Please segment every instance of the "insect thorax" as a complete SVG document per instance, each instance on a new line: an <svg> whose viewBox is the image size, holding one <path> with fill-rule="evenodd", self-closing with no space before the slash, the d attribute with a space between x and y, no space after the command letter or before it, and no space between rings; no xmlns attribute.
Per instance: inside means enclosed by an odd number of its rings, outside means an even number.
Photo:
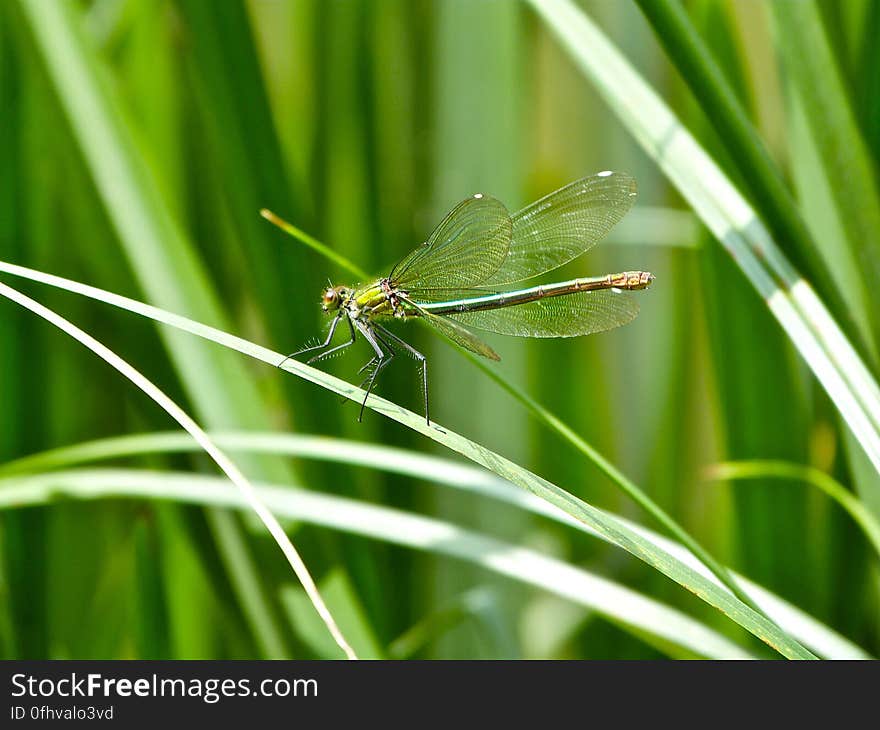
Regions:
<svg viewBox="0 0 880 730"><path fill-rule="evenodd" d="M346 305L349 315L356 319L365 315L371 317L389 317L394 316L401 317L405 315L401 294L398 289L394 288L388 278L384 278L369 286L357 292Z"/></svg>

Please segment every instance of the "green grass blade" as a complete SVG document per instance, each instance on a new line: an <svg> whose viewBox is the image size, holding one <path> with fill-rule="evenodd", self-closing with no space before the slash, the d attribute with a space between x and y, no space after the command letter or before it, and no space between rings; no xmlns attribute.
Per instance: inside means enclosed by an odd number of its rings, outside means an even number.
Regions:
<svg viewBox="0 0 880 730"><path fill-rule="evenodd" d="M729 589L741 600L748 605L759 610L731 577L728 570L722 565L648 495L614 465L555 415L522 390L501 376L482 360L469 353L462 350L463 355L478 367L489 377L517 400L540 421L558 434L593 463L627 495L641 507L673 536L684 545Z"/></svg>
<svg viewBox="0 0 880 730"><path fill-rule="evenodd" d="M777 240L788 243L795 265L806 272L810 280L815 283L823 299L833 304L833 310L839 315L874 311L864 306L863 282L833 282L826 262L821 258L816 244L780 174L709 47L694 27L679 0L636 0L641 10L655 29L657 38L700 103L701 108L716 129L719 139L729 153L729 158L748 187L758 209ZM859 340L868 345L872 354L876 359L876 323L857 321ZM845 254L838 247L837 256ZM842 287L844 283L856 285Z"/></svg>
<svg viewBox="0 0 880 730"><path fill-rule="evenodd" d="M0 283L0 294L22 306L57 327L89 349L114 368L154 401L183 427L196 441L240 491L246 502L258 516L274 539L309 596L310 600L332 636L349 659L357 658L347 641L343 637L320 595L303 561L275 517L259 499L250 483L239 469L210 439L194 420L160 389L124 360L82 330L47 308L5 284Z"/></svg>
<svg viewBox="0 0 880 730"><path fill-rule="evenodd" d="M767 305L834 403L876 469L880 472L880 387L807 282L798 275L773 242L773 238L748 203L667 106L585 14L569 0L529 0L532 5L620 119L653 158L732 257Z"/></svg>
<svg viewBox="0 0 880 730"><path fill-rule="evenodd" d="M407 225L409 241L386 256L389 260L398 259L429 232L432 224L464 196L480 191L490 193L515 209L522 198L529 125L525 111L530 84L524 82L524 63L529 47L521 10L514 3L451 0L425 5L426 30L438 62L428 65L417 89L416 106L427 121L424 160L415 160L428 168L413 181L420 187L406 197L422 215ZM486 388L481 378L463 376L459 352L428 332L425 326L412 327L411 342L429 358L435 402L439 393L444 414L449 423L468 423L469 434L478 444L503 446L509 453L536 456L540 450L531 438L529 419L517 418L517 406L496 389ZM529 527L521 514L495 514L491 505L476 504L472 518L479 524L492 524L503 534L521 534ZM504 344L504 367L521 375L536 365L537 354L520 338L508 338ZM475 584L476 577L447 565L435 578L447 595L458 594ZM437 644L456 655L469 643L457 631ZM451 499L440 497L436 508L442 517L459 513ZM506 652L502 638L497 647L502 656L517 656ZM327 232L324 239L335 247L338 241ZM501 639L503 628L494 637ZM502 626L502 617L494 625Z"/></svg>
<svg viewBox="0 0 880 730"><path fill-rule="evenodd" d="M842 97L841 80L834 66L813 68L819 75L810 84L805 89L802 68L783 74L785 97L787 103L792 177L807 221L828 260L836 263L836 276L842 288L856 292L864 291L865 300L860 308L855 304L850 311L854 317L870 318L880 312L873 302L873 282L869 269L861 264L860 257L868 254L872 240L856 238L870 216L869 210L859 210L861 224L847 218L850 201L841 201L841 195L858 194L864 196L867 191L859 188L865 181L857 179L866 172L838 177L848 156L866 154L866 148L857 135L852 146L844 135L854 134L852 118L846 107L850 100ZM864 459L852 445L852 438L848 433L844 438L854 485L875 515L880 515L880 475L864 466ZM799 21L792 25L786 13L772 15L785 36L777 42L784 66L790 66L794 47L808 40L804 36L818 36L816 52L829 57L822 28L798 29ZM822 105L836 98L843 106L839 109L826 109ZM861 74L874 74L873 67L856 65ZM841 138L846 146L842 158L833 150L841 145ZM843 63L842 49L837 49L834 62ZM860 87L857 83L846 90L857 94ZM754 453L740 455L746 459Z"/></svg>
<svg viewBox="0 0 880 730"><path fill-rule="evenodd" d="M20 3L31 26L99 192L116 229L133 270L148 299L176 311L186 311L199 318L222 325L227 320L201 264L161 197L160 186L140 155L124 112L112 94L100 82L101 68L81 36L73 5L66 3ZM258 423L259 396L250 385L241 364L217 359L190 339L164 332L172 360L205 422L219 425L228 420L230 408L242 419ZM229 388L234 381L242 384Z"/></svg>
<svg viewBox="0 0 880 730"><path fill-rule="evenodd" d="M137 655L146 659L162 659L171 655L169 638L171 633L160 566L160 551L157 539L157 526L149 521L141 521L136 525L134 534L137 572L137 628L138 646Z"/></svg>
<svg viewBox="0 0 880 730"><path fill-rule="evenodd" d="M268 230L253 213L264 206L288 209L294 204L259 63L246 4L240 0L233 0L219 4L206 0L183 0L176 3L187 42L187 61L194 90L194 103L203 121L211 154L208 164L216 165L216 176L224 182L222 203L227 208L235 242L244 249L241 258L246 263L249 286L276 342L282 342L290 336L289 322L299 320L311 312L311 300L290 296L290 284L305 267L305 256L302 250L285 251L272 240Z"/></svg>
<svg viewBox="0 0 880 730"><path fill-rule="evenodd" d="M817 3L812 0L804 0L796 3L770 3L769 9L776 22L776 38L787 75L803 107L807 124L814 138L821 142L816 146L822 161L822 173L826 176L830 192L846 234L846 248L858 262L861 281L848 282L850 286L862 285L867 288L865 305L860 309L872 315L875 340L880 337L879 310L872 304L873 286L880 278L880 191L875 174L875 164L856 120L837 60L828 39Z"/></svg>
<svg viewBox="0 0 880 730"><path fill-rule="evenodd" d="M46 657L49 653L49 641L47 557L48 533L45 515L26 512L4 524L0 534L0 653L4 657ZM23 181L27 178L27 154L20 141L28 120L24 92L29 75L21 73L28 63L20 54L17 60L12 7L3 7L0 11L0 155L3 160L3 173L0 177L0 256L19 260L24 254L28 225L23 214L26 204ZM0 349L4 354L4 362L0 372L0 397L6 417L0 420L0 454L21 453L34 438L34 427L23 427L22 421L29 408L29 396L45 370L28 361L28 352L40 352L38 339L28 330L26 312L17 311L0 318Z"/></svg>
<svg viewBox="0 0 880 730"><path fill-rule="evenodd" d="M479 619L481 614L493 603L493 591L482 586L478 586L437 607L408 628L388 645L387 651L389 658L397 660L411 659L423 648L452 628L471 618Z"/></svg>
<svg viewBox="0 0 880 730"><path fill-rule="evenodd" d="M138 143L139 136L114 88L105 81L112 76L84 36L77 5L70 3L35 3L24 1L19 4L31 29L73 133L132 270L148 300L222 326L228 321L203 265L175 219L164 195L164 186ZM224 353L212 353L195 341L169 330L159 331L179 377L200 421L212 427L236 426L265 427L271 422L260 394L240 362ZM234 545L227 545L219 534L215 538L229 565L243 565L248 574L231 574L238 596L249 596L245 611L251 617L255 632L268 621L276 625L273 631L260 639L265 646L282 633L271 602L262 594L250 594L250 587L260 575L255 561L243 562ZM253 464L243 463L249 474L280 480L291 476L287 465L265 458Z"/></svg>
<svg viewBox="0 0 880 730"><path fill-rule="evenodd" d="M599 539L606 539L591 528L541 499L516 488L486 470L443 458L403 449L322 436L265 432L210 432L209 436L222 448L233 453L251 451L335 462L381 470L424 480L505 503L574 528ZM108 438L54 449L0 464L0 478L71 467L90 462L160 453L194 452L199 448L188 435L178 432L161 432ZM858 647L765 589L734 573L735 580L767 614L790 634L825 658L864 659L868 655ZM717 580L686 548L628 520L618 517L620 521L680 560L712 579Z"/></svg>
<svg viewBox="0 0 880 730"><path fill-rule="evenodd" d="M810 653L766 618L732 595L654 545L615 519L560 488L486 448L454 432L426 424L424 418L378 396L372 395L366 401L367 407L410 428L485 467L514 484L548 501L576 519L589 525L613 543L650 565L715 607L784 655L791 658L815 658ZM351 400L361 402L366 395L361 389L321 371L285 357L269 349L209 326L137 301L92 287L10 264L0 262L0 270L72 291L139 314L213 341L274 366L284 361L284 370Z"/></svg>
<svg viewBox="0 0 880 730"><path fill-rule="evenodd" d="M259 211L261 216L297 240L336 264L356 277L361 281L367 281L370 277L364 270L354 265L348 258L341 255L312 236L302 231L270 210L264 208Z"/></svg>
<svg viewBox="0 0 880 730"><path fill-rule="evenodd" d="M771 460L751 460L749 461L723 462L712 466L708 472L709 478L719 481L760 479L769 478L797 481L816 487L839 505L856 523L880 557L880 524L871 511L856 497L835 479L826 473L812 467L788 462Z"/></svg>
<svg viewBox="0 0 880 730"><path fill-rule="evenodd" d="M320 591L359 657L366 660L385 658L379 642L369 623L362 604L351 581L342 570L336 567L323 577L319 585ZM323 629L305 592L299 587L288 585L282 588L281 599L288 611L295 631L315 652L322 659L344 659L338 647Z"/></svg>
<svg viewBox="0 0 880 730"><path fill-rule="evenodd" d="M440 521L393 509L288 486L262 484L257 487L260 498L278 517L304 521L414 548L438 553L473 562L491 571L548 591L598 611L610 620L630 630L638 629L704 656L719 658L744 658L750 655L734 643L680 612L616 583L542 554ZM214 476L126 469L88 469L4 478L0 484L0 509L50 503L61 495L77 499L124 497L181 501L218 507L246 509L246 503L238 492L230 489L224 480Z"/></svg>

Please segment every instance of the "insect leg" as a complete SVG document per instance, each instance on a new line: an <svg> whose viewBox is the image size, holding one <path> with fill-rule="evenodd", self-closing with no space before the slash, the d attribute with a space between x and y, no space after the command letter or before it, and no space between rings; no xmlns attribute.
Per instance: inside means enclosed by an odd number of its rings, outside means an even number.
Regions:
<svg viewBox="0 0 880 730"><path fill-rule="evenodd" d="M378 342L386 351L386 355L383 361L377 362L375 358L372 362L376 362L376 366L380 371L385 369L391 362L394 358L396 354L392 343L390 343L383 337L374 328L372 332ZM376 374L378 377L378 372Z"/></svg>
<svg viewBox="0 0 880 730"><path fill-rule="evenodd" d="M374 355L374 357L362 366L361 366L357 372L360 374L369 369L373 364L377 362L377 359ZM364 383L367 381L363 381Z"/></svg>
<svg viewBox="0 0 880 730"><path fill-rule="evenodd" d="M346 317L345 319L350 331L350 339L342 344L320 353L306 361L307 365L324 359L332 354L353 344L356 338L354 328L352 325L350 318Z"/></svg>
<svg viewBox="0 0 880 730"><path fill-rule="evenodd" d="M383 335L402 348L420 363L426 423L430 426L429 409L428 384L427 377L427 360L426 356L414 348L402 339L380 325L374 323L374 327Z"/></svg>
<svg viewBox="0 0 880 730"><path fill-rule="evenodd" d="M374 331L374 334L380 345L388 349L388 354L382 366L383 370L391 361L395 354L391 346ZM379 357L374 356L356 371L360 374L379 363ZM363 388L374 375L372 372L358 384L358 388ZM349 400L346 396L341 399L343 404ZM375 375L378 376L378 371Z"/></svg>
<svg viewBox="0 0 880 730"><path fill-rule="evenodd" d="M379 345L387 350L385 359L380 365L383 370L392 360L396 354L392 344L387 341L376 329L376 324L372 328L372 333ZM358 374L361 374L375 364L378 366L379 358L375 356L358 369ZM362 388L372 376L368 376L357 386Z"/></svg>
<svg viewBox="0 0 880 730"><path fill-rule="evenodd" d="M340 311L336 316L332 322L327 337L323 343L316 345L302 348L286 356L277 366L279 368L283 366L286 361L306 352L312 351L318 349L322 349L328 346L334 335L339 322L344 313Z"/></svg>
<svg viewBox="0 0 880 730"><path fill-rule="evenodd" d="M359 321L354 324L371 346L376 354L376 365L368 379L368 385L364 399L362 403L357 422L361 422L367 399L372 391L379 373L391 358L383 351L375 334L370 326Z"/></svg>

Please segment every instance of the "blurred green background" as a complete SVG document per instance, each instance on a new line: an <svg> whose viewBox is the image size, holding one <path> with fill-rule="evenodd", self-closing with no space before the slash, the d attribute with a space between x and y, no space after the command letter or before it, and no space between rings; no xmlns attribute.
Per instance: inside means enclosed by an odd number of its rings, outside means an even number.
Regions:
<svg viewBox="0 0 880 730"><path fill-rule="evenodd" d="M722 460L778 459L817 467L853 489L859 477L876 487L876 474L856 474L838 414L757 294L599 97L527 4L502 0L96 0L92 2L25 0L0 5L0 258L141 299L288 353L325 330L317 298L326 281L353 283L343 271L263 221L257 211L267 206L370 271L381 273L419 242L459 199L481 190L515 209L572 180L603 169L627 171L639 180L639 203L600 249L553 278L644 268L658 276L635 323L609 333L568 341L486 338L503 358L497 370L549 408L654 498L714 555L872 652L880 649L877 557L849 518L823 495L798 480L711 481L706 468ZM59 503L0 512L0 654L5 658L222 658L335 656L274 543L251 518L169 502L106 500ZM676 655L583 608L462 562L304 524L288 531L339 617L370 655L430 658L631 658ZM442 453L437 445L370 411L358 425L356 407L298 378L95 302L3 277L71 319L132 363L210 429L294 431ZM786 24L769 2L700 0L685 5L794 195L821 252L816 261L786 249L803 272L840 285L854 266L835 241L842 223L828 203L828 156L839 140L809 132L808 110L784 64ZM0 462L90 439L173 428L165 414L89 352L10 302L0 302ZM247 474L425 514L564 559L672 604L759 653L768 651L730 621L645 565L612 547L520 510L377 469L270 456L236 455ZM411 324L406 337L430 357L433 418L600 507L650 525L644 514L586 458L559 439L439 337ZM636 3L620 0L580 4L738 183L741 179L726 149ZM820 2L815 5L873 173L879 157L877 2ZM419 412L419 381L415 365L400 357L385 373L378 393ZM158 454L120 461L119 465L215 473L206 457ZM877 317L875 296L833 310L845 327ZM368 353L364 343L325 368L352 382ZM88 94L98 87L111 126ZM399 636L420 637L401 655ZM76 76L76 57L92 80Z"/></svg>

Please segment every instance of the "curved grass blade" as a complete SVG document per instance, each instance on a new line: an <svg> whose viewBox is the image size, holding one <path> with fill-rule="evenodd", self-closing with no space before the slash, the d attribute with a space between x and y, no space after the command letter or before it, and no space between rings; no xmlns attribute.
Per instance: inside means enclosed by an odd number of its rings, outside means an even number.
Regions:
<svg viewBox="0 0 880 730"><path fill-rule="evenodd" d="M193 112L199 115L200 130L210 151L206 169L201 172L236 184L221 184L224 193L223 202L228 212L226 218L247 262L247 270L240 273L242 284L260 304L261 316L276 341L290 336L289 323L312 313L306 298L290 298L288 284L304 269L305 251L284 252L270 242L267 230L252 212L261 205L278 206L297 205L302 196L291 194L295 187L287 173L258 54L258 45L251 16L245 3L233 2L219 4L200 2L176 3L175 18L180 24L179 32L187 39L186 67L191 84Z"/></svg>
<svg viewBox="0 0 880 730"><path fill-rule="evenodd" d="M294 238L351 273L361 281L367 281L370 277L365 271L352 265L349 260L313 237L299 229L270 210L264 208L259 211L262 217Z"/></svg>
<svg viewBox="0 0 880 730"><path fill-rule="evenodd" d="M569 0L528 0L582 70L595 83L597 90L673 183L736 262L767 305L828 394L875 469L880 473L880 389L866 366L807 282L801 278L776 246L770 234L753 209L662 100L596 26Z"/></svg>
<svg viewBox="0 0 880 730"><path fill-rule="evenodd" d="M154 178L134 141L134 134L118 101L101 81L102 68L82 37L75 6L68 3L21 3L23 14L28 19L84 157L134 273L147 298L161 306L225 327L228 321L202 263L162 199L159 182ZM263 427L270 421L260 410L261 398L240 363L224 358L216 358L188 339L160 330L180 379L195 404L200 418L209 425L228 423L231 410L237 422ZM269 479L288 476L282 466L253 465Z"/></svg>
<svg viewBox="0 0 880 730"><path fill-rule="evenodd" d="M164 195L163 184L150 167L122 100L108 80L114 77L83 33L83 14L76 3L34 2L23 1L19 4L78 145L132 271L146 299L224 328L228 321L219 297L211 284L204 265L178 223ZM233 422L242 427L267 428L271 421L263 399L241 362L222 353L212 353L190 339L160 328L159 335L198 419L209 427L220 427ZM263 624L269 628L261 637L262 644L272 644L283 632L266 591L253 592L252 587L259 584L259 569L252 557L241 554L241 528L226 514L211 512L206 515L215 543L219 546L231 583L258 635ZM292 476L287 465L264 456L259 462L242 464L249 474L282 481Z"/></svg>
<svg viewBox="0 0 880 730"><path fill-rule="evenodd" d="M880 558L880 524L871 511L853 494L831 476L815 468L795 463L773 460L749 460L748 461L722 462L714 465L706 472L710 479L720 481L774 478L785 480L799 481L813 486L824 493L846 511L863 533Z"/></svg>
<svg viewBox="0 0 880 730"><path fill-rule="evenodd" d="M85 346L114 368L153 400L186 430L215 462L240 491L247 505L256 513L276 542L309 596L312 603L334 639L349 659L358 658L342 635L322 599L303 561L275 517L262 503L251 485L238 468L210 439L194 420L190 417L160 389L125 361L92 337L59 315L5 284L0 283L0 296L4 296L52 324Z"/></svg>
<svg viewBox="0 0 880 730"><path fill-rule="evenodd" d="M514 463L456 433L426 425L424 418L378 396L372 395L366 401L367 407L412 429L486 467L508 481L546 500L577 520L589 525L610 542L639 558L715 607L785 656L808 659L816 657L765 617L725 589L721 589L707 578L651 543L618 520ZM93 287L0 261L0 270L68 290L139 314L213 341L275 366L285 358L282 354L217 329L143 303ZM362 402L366 395L361 389L312 367L287 359L283 367L287 371L353 401Z"/></svg>
<svg viewBox="0 0 880 730"><path fill-rule="evenodd" d="M259 499L281 518L300 520L418 549L447 555L479 564L486 569L548 591L595 610L613 622L629 630L644 631L662 642L667 642L699 655L717 658L746 658L751 656L738 645L681 612L616 583L537 552L511 544L440 521L389 508L367 504L352 499L322 494L296 487L260 484L256 488ZM129 469L82 469L0 479L0 509L50 503L61 495L77 499L128 497L181 501L227 508L246 509L248 505L239 493L229 489L223 479L214 476Z"/></svg>
<svg viewBox="0 0 880 730"><path fill-rule="evenodd" d="M696 97L701 103L701 108L718 131L718 139L730 152L729 157L748 186L762 215L779 241L789 242L796 264L800 264L819 289L823 299L831 303L834 311L848 320L847 312L866 312L870 318L872 309L863 306L863 283L850 281L845 287L835 285L814 239L783 180L711 50L695 28L679 0L635 0L654 28L656 36ZM875 357L877 344L870 325L854 319L855 327L849 326L849 334L868 346ZM837 245L835 252L836 259L846 254Z"/></svg>
<svg viewBox="0 0 880 730"><path fill-rule="evenodd" d="M872 320L875 349L872 353L877 358L876 342L880 335L880 310L873 305L874 285L880 278L880 190L877 183L875 163L856 120L838 63L826 33L822 15L814 0L802 0L796 3L771 3L768 7L778 27L776 38L788 81L803 106L805 121L817 142L816 149L821 158L819 173L827 178L827 186L847 238L834 248L834 256L849 255L856 263L850 268L860 274L846 283L863 295L863 305L855 311L864 313Z"/></svg>
<svg viewBox="0 0 880 730"><path fill-rule="evenodd" d="M215 432L208 435L221 447L232 452L251 451L342 463L387 471L457 489L499 501L574 528L596 538L605 539L593 529L539 498L516 488L486 470L448 459L394 447L357 442L333 437L269 432ZM0 465L0 479L19 474L34 474L54 469L69 469L84 463L149 454L197 451L198 447L187 435L179 432L160 432L115 437L86 442L37 453ZM734 573L733 578L761 609L787 632L823 657L833 659L860 659L871 658L865 652L827 627L767 590ZM620 521L677 558L717 582L717 578L684 547L624 518L618 517Z"/></svg>
<svg viewBox="0 0 880 730"><path fill-rule="evenodd" d="M389 658L397 660L410 659L426 646L449 630L471 619L478 621L481 627L491 632L494 618L491 614L493 607L497 605L497 591L485 586L477 586L432 609L430 613L422 616L411 626L389 643L387 653Z"/></svg>

